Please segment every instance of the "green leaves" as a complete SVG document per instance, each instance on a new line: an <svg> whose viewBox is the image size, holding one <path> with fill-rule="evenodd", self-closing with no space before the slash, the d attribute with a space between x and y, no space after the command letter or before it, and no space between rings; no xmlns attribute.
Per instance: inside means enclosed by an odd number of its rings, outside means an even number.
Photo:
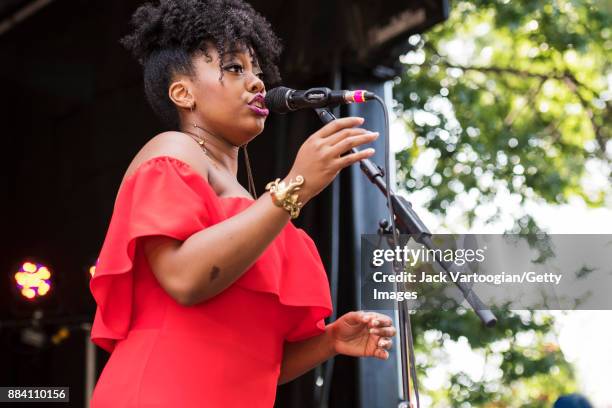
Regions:
<svg viewBox="0 0 612 408"><path fill-rule="evenodd" d="M483 357L484 362L478 359L469 361L472 366L453 367L443 387L422 390L433 400L431 406L443 406L462 407L466 406L485 407L511 406L516 407L551 407L559 395L575 391L576 385L572 369L555 341L553 319L544 312L523 311L516 313L504 308L493 311L499 319L498 326L486 330L473 312L457 313L453 311L420 311L411 318L416 328L417 351L422 357L426 356L426 363L418 365L423 385L428 383L423 378L435 377L434 370L452 356L445 355L448 342L467 343L475 355ZM475 378L472 373L474 364L483 369L481 375Z"/></svg>
<svg viewBox="0 0 612 408"><path fill-rule="evenodd" d="M466 197L471 204L463 206L468 229L472 225L480 207L493 203L499 193L506 190L520 203L530 200L559 204L574 196L582 197L589 206L601 206L610 190L610 184L595 192L584 187L588 164L595 163L609 181L612 155L612 22L604 1L583 0L546 2L524 0L454 1L450 19L425 35L412 37L413 51L402 57L407 72L395 82L394 95L397 102L396 114L404 122L411 143L397 154L399 187L410 192L429 190L428 209L442 218L451 205ZM576 390L572 371L555 342L553 320L544 313L496 310L500 325L492 329L484 329L474 313L436 310L417 313L413 318L418 351L427 359L418 366L424 379L445 360L442 346L465 340L473 351L483 356L493 372L475 379L463 369L451 373L443 386L427 390L433 406L503 406L550 407L558 395ZM511 232L525 234L539 231L536 220L526 213L517 217ZM502 210L498 206L487 221L495 221ZM542 260L549 255L545 247L540 247Z"/></svg>
<svg viewBox="0 0 612 408"><path fill-rule="evenodd" d="M612 21L590 1L561 1L543 4L529 1L456 2L449 21L416 41L416 49L402 58L408 69L395 86L398 116L404 120L409 133L414 134L413 143L395 157L399 163L398 180L408 192L430 188L433 194L427 208L439 215L462 193L472 190L477 206L491 201L500 189L507 188L510 193L552 203L564 203L572 195L580 196L591 206L602 205L605 196L603 191L586 193L582 185L587 161L593 159L604 161L609 169L611 153L605 150L611 136L609 125L612 114L612 96L608 76L612 75ZM427 151L435 162L433 173L423 174L413 170L420 156ZM468 226L474 219L472 208L467 210Z"/></svg>

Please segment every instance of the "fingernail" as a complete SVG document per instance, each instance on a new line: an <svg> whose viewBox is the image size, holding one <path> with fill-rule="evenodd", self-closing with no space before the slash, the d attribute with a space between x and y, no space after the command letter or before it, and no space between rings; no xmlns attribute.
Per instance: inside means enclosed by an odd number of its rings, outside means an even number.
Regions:
<svg viewBox="0 0 612 408"><path fill-rule="evenodd" d="M378 329L372 328L370 330L369 328L369 333L374 334L378 334Z"/></svg>
<svg viewBox="0 0 612 408"><path fill-rule="evenodd" d="M375 149L373 148L369 148L365 149L367 153L373 153L371 154L375 153Z"/></svg>
<svg viewBox="0 0 612 408"><path fill-rule="evenodd" d="M379 321L378 320L374 320L373 323L373 325L377 326L379 323Z"/></svg>
<svg viewBox="0 0 612 408"><path fill-rule="evenodd" d="M358 117L359 124L360 123L362 123L366 120L362 117Z"/></svg>

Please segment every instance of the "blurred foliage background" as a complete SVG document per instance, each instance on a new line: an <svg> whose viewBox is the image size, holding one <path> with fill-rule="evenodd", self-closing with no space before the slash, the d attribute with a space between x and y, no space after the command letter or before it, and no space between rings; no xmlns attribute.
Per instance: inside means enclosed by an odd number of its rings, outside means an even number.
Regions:
<svg viewBox="0 0 612 408"><path fill-rule="evenodd" d="M401 191L427 193L426 208L442 219L450 206L461 206L468 231L476 218L485 218L485 223L495 222L503 209L498 205L493 212L484 210L502 190L521 205L528 201L561 205L573 197L580 197L592 208L610 203L612 146L610 124L612 117L612 24L610 2L581 0L533 1L452 1L450 19L424 35L409 38L415 49L402 57L407 72L394 85L395 113L405 127L408 140L406 147L397 153L397 178ZM434 406L470 407L551 407L558 396L576 390L574 375L558 346L553 317L545 312L498 310L499 326L485 330L472 312L419 311L413 318L423 392ZM471 349L472 362L483 369L464 367L449 373L442 381L432 381L432 370L448 361L450 349L459 344ZM507 233L533 233L540 229L535 219L526 210Z"/></svg>
<svg viewBox="0 0 612 408"><path fill-rule="evenodd" d="M590 168L604 173L610 182L612 99L612 30L609 10L592 1L497 1L453 2L449 20L424 36L414 36L410 39L416 49L402 58L408 69L394 88L397 115L402 118L411 139L408 147L397 154L398 179L406 191L429 191L428 209L439 216L462 195L468 228L483 204L490 203L500 190L506 189L523 203L526 199L557 204L565 203L570 196L580 195L590 206L602 206L610 189L585 187L583 182ZM518 219L517 227L538 227Z"/></svg>

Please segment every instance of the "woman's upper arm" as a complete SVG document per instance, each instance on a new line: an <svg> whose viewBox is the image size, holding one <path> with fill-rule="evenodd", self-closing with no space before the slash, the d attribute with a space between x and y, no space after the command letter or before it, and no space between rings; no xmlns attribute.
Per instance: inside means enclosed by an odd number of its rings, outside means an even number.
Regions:
<svg viewBox="0 0 612 408"><path fill-rule="evenodd" d="M188 289L183 285L184 279L181 279L180 268L177 254L182 242L173 238L165 236L149 236L142 238L142 247L147 260L152 271L160 285L169 295L179 303L184 304L188 303Z"/></svg>
<svg viewBox="0 0 612 408"><path fill-rule="evenodd" d="M150 267L161 287L180 304L189 304L188 294L189 289L181 272L184 268L180 262L179 251L182 241L163 235L141 237L141 244ZM159 156L168 156L173 157L187 164L206 179L208 178L208 163L200 157L202 153L197 145L187 137L177 132L165 132L151 139L136 156L129 168L137 168L138 164Z"/></svg>

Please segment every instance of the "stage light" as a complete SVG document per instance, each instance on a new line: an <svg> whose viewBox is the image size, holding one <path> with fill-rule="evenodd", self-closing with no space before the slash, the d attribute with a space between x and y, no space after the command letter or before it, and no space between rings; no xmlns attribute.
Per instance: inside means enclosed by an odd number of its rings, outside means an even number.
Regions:
<svg viewBox="0 0 612 408"><path fill-rule="evenodd" d="M28 300L33 300L47 295L51 288L51 272L45 265L27 261L22 264L14 276L16 284L20 294Z"/></svg>
<svg viewBox="0 0 612 408"><path fill-rule="evenodd" d="M60 344L62 342L68 338L70 337L70 330L66 327L61 327L51 338L51 342L56 345Z"/></svg>
<svg viewBox="0 0 612 408"><path fill-rule="evenodd" d="M90 277L93 277L95 274L96 269L98 261L97 259L95 263L95 264L89 267L88 272L89 270Z"/></svg>

